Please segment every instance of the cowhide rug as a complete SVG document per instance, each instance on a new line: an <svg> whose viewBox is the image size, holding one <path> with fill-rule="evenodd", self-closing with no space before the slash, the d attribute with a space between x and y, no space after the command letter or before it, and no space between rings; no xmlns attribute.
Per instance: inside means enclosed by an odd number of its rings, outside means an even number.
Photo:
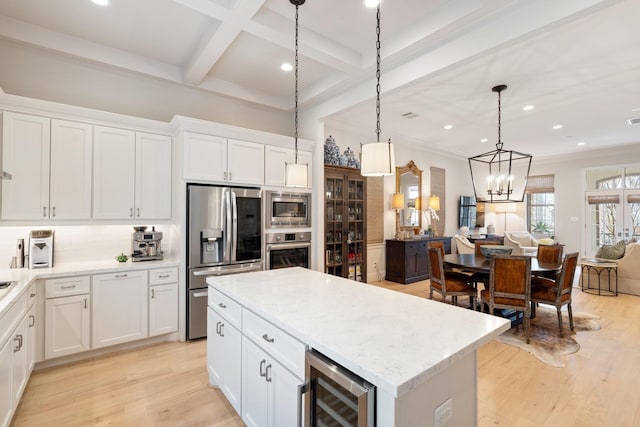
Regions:
<svg viewBox="0 0 640 427"><path fill-rule="evenodd" d="M496 338L497 341L520 348L530 353L546 364L555 367L565 367L563 356L577 352L581 347L575 339L576 332L600 330L599 317L591 314L577 312L573 312L574 326L574 331L570 331L568 313L565 306L562 311L563 321L563 338L559 334L556 307L540 306L536 310L536 317L531 319L530 330L530 343L526 344L524 323L513 327Z"/></svg>

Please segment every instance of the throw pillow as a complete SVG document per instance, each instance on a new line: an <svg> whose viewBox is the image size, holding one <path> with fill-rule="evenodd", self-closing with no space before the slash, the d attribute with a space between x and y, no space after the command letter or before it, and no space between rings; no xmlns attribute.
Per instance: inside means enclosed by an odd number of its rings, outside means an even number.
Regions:
<svg viewBox="0 0 640 427"><path fill-rule="evenodd" d="M595 255L596 258L611 259L619 259L623 257L625 252L626 246L626 241L622 240L613 245L604 245L599 248Z"/></svg>
<svg viewBox="0 0 640 427"><path fill-rule="evenodd" d="M550 238L543 238L539 240L538 239L538 243L542 245L552 245L554 244L554 240Z"/></svg>

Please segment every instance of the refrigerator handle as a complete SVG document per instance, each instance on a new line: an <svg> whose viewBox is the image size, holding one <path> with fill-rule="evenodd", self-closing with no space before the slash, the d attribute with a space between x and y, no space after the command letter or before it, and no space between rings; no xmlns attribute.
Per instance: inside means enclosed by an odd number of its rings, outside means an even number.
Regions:
<svg viewBox="0 0 640 427"><path fill-rule="evenodd" d="M231 200L231 204L232 214L231 212L232 220L232 232L231 255L231 262L236 262L237 243L238 235L237 214L238 216L237 207L237 203L236 194L233 190L230 192Z"/></svg>
<svg viewBox="0 0 640 427"><path fill-rule="evenodd" d="M227 188L224 193L223 198L223 203L224 215L225 219L224 230L224 264L230 264L233 256L231 252L232 243L235 238L232 232L232 216L231 197L232 191Z"/></svg>

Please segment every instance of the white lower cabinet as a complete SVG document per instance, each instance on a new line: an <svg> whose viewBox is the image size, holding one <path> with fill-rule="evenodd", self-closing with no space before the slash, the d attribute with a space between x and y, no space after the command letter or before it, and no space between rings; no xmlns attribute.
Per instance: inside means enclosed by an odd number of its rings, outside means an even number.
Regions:
<svg viewBox="0 0 640 427"><path fill-rule="evenodd" d="M9 425L13 412L12 391L12 365L14 345L13 339L8 339L4 344L0 343L0 426L3 427Z"/></svg>
<svg viewBox="0 0 640 427"><path fill-rule="evenodd" d="M17 406L30 374L28 356L29 358L28 339L28 316L25 316L16 329L13 340L14 340L14 349L12 369L12 401L15 408Z"/></svg>
<svg viewBox="0 0 640 427"><path fill-rule="evenodd" d="M177 304L178 298L178 283L170 283L172 284L157 285L149 287L149 336L155 336L169 333L177 331L178 327L178 308Z"/></svg>
<svg viewBox="0 0 640 427"><path fill-rule="evenodd" d="M210 382L218 386L225 395L237 413L241 414L241 332L210 307L208 307L207 328L207 352L210 357L208 357L207 366L210 378Z"/></svg>
<svg viewBox="0 0 640 427"><path fill-rule="evenodd" d="M77 277L50 279L45 281L45 360L89 350L90 346L91 305L90 282L90 276L77 276Z"/></svg>
<svg viewBox="0 0 640 427"><path fill-rule="evenodd" d="M93 349L141 339L148 337L148 304L147 300L148 288L148 272L144 270L118 273L96 275L92 276L92 317L91 340Z"/></svg>
<svg viewBox="0 0 640 427"><path fill-rule="evenodd" d="M297 386L303 382L285 368L272 357L246 337L243 337L242 346L242 419L248 426L259 427L293 427L297 426L297 413L298 397Z"/></svg>

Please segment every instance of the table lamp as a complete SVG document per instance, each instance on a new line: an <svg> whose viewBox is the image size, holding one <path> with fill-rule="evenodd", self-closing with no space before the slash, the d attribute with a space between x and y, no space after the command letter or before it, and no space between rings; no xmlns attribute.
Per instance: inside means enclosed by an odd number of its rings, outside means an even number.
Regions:
<svg viewBox="0 0 640 427"><path fill-rule="evenodd" d="M401 239L400 232L400 210L404 208L404 194L400 193L394 193L392 200L392 207L396 212L396 239Z"/></svg>

